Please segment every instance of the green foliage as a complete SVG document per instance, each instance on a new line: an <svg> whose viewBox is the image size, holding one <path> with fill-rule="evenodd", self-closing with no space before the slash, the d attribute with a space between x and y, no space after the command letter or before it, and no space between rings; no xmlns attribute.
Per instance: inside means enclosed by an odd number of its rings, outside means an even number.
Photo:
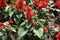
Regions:
<svg viewBox="0 0 60 40"><path fill-rule="evenodd" d="M54 0L50 0L49 3L47 4L48 8L47 7L45 7L45 5L41 4L41 5L43 5L41 9L38 10L36 10L37 7L41 7L39 6L40 3L38 5L34 4L34 0L25 0L25 1L21 0L20 1L17 0L15 1L14 0L6 0L6 5L4 7L0 8L0 21L1 23L0 23L0 37L2 40L12 40L12 38L14 38L15 40L17 40L18 37L19 40L26 40L26 38L32 38L30 40L33 39L34 40L35 39L35 37L38 38L42 40L44 39L45 40L44 37L47 34L48 35L48 34L54 38L55 38L58 32L60 32L60 30L57 27L56 28L52 28L54 30L53 35L51 35L52 33L50 27L48 23L51 22L51 19L55 19L56 20L56 22L59 22L57 24L59 23L60 26L60 9L58 7L55 6ZM26 9L26 5L29 5L29 7L27 7L27 9ZM31 20L28 20L28 18L31 18ZM13 35L13 37L11 37L11 34ZM23 1L21 4L20 1ZM34 16L32 16L33 13L34 13ZM24 9L23 9L23 6L24 6ZM32 7L29 9L29 7ZM29 17L27 15L30 15ZM26 14L28 12L28 14ZM17 6L17 5L19 5ZM24 5L22 6L22 5ZM51 8L49 9L49 8ZM27 10L28 9L28 11ZM11 19L13 19L11 20ZM54 22L54 23L56 23ZM45 32L45 31L47 31ZM38 0L37 0L38 1ZM19 2L19 3L18 2ZM44 7L43 6L44 6ZM23 10L22 9L23 9ZM20 12L19 12L20 11ZM29 11L30 11L30 12ZM32 11L32 12L31 12ZM31 12L31 13L30 12ZM33 12L33 13L32 13ZM31 14L31 15L30 14ZM9 20L10 20L10 21ZM33 21L33 22L32 21ZM31 22L32 22L32 23ZM45 27L46 27L46 28ZM44 28L45 28L45 29ZM28 40L29 40L29 39Z"/></svg>
<svg viewBox="0 0 60 40"><path fill-rule="evenodd" d="M38 30L34 29L33 31L35 34L36 35L41 39L41 38L43 35L43 28L39 28Z"/></svg>

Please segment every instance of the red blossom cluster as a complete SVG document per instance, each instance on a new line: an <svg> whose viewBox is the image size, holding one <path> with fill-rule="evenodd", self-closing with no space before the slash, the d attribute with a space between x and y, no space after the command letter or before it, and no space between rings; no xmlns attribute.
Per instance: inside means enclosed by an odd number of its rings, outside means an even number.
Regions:
<svg viewBox="0 0 60 40"><path fill-rule="evenodd" d="M0 22L0 28L10 28L10 25L4 25L4 23L2 22ZM10 23L8 24L13 24L13 20L11 19L7 21Z"/></svg>
<svg viewBox="0 0 60 40"><path fill-rule="evenodd" d="M0 8L4 7L6 4L6 0L0 0Z"/></svg>
<svg viewBox="0 0 60 40"><path fill-rule="evenodd" d="M9 23L12 24L14 23L12 19L8 20Z"/></svg>
<svg viewBox="0 0 60 40"><path fill-rule="evenodd" d="M55 7L56 5L59 9L60 7L60 1L59 0L55 0Z"/></svg>
<svg viewBox="0 0 60 40"><path fill-rule="evenodd" d="M15 7L18 9L18 13L19 12L23 11L24 7L24 0L19 0L15 3Z"/></svg>
<svg viewBox="0 0 60 40"><path fill-rule="evenodd" d="M60 40L60 32L58 32L57 36L56 34L56 39L59 40Z"/></svg>
<svg viewBox="0 0 60 40"><path fill-rule="evenodd" d="M42 8L47 8L47 3L48 5L49 0L34 0L34 4L37 5L36 10L38 10Z"/></svg>
<svg viewBox="0 0 60 40"><path fill-rule="evenodd" d="M27 20L31 20L34 15L34 14L31 7L28 5L26 7L26 12Z"/></svg>

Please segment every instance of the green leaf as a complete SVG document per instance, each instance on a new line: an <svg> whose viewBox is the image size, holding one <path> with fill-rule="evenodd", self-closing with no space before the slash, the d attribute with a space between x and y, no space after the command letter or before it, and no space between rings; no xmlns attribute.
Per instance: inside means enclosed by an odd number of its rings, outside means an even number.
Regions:
<svg viewBox="0 0 60 40"><path fill-rule="evenodd" d="M35 34L36 35L41 39L41 38L43 35L43 28L39 28L38 30L34 29L33 31Z"/></svg>
<svg viewBox="0 0 60 40"><path fill-rule="evenodd" d="M40 21L45 22L47 20L41 19L40 20Z"/></svg>
<svg viewBox="0 0 60 40"><path fill-rule="evenodd" d="M27 30L24 30L21 26L18 31L19 39L21 39L25 34L26 36Z"/></svg>
<svg viewBox="0 0 60 40"><path fill-rule="evenodd" d="M23 27L26 23L27 22L22 22L20 25L20 27Z"/></svg>
<svg viewBox="0 0 60 40"><path fill-rule="evenodd" d="M20 19L14 18L15 23L18 25L20 23Z"/></svg>
<svg viewBox="0 0 60 40"><path fill-rule="evenodd" d="M18 25L13 25L13 26L17 31L19 27L18 26Z"/></svg>
<svg viewBox="0 0 60 40"><path fill-rule="evenodd" d="M14 0L11 0L11 3L14 4L15 3Z"/></svg>
<svg viewBox="0 0 60 40"><path fill-rule="evenodd" d="M51 17L55 17L55 16L52 12L50 15Z"/></svg>
<svg viewBox="0 0 60 40"><path fill-rule="evenodd" d="M11 18L14 12L15 11L9 11L9 14L10 18Z"/></svg>
<svg viewBox="0 0 60 40"><path fill-rule="evenodd" d="M41 27L45 27L44 26L46 20L42 19L38 20L41 22L40 25Z"/></svg>
<svg viewBox="0 0 60 40"><path fill-rule="evenodd" d="M4 35L2 34L4 33L0 32L0 36Z"/></svg>
<svg viewBox="0 0 60 40"><path fill-rule="evenodd" d="M10 19L11 18L13 14L15 11L14 12L10 6L8 6L5 8L6 12L9 12Z"/></svg>
<svg viewBox="0 0 60 40"><path fill-rule="evenodd" d="M7 35L5 35L1 37L3 39L1 40L6 40L7 39Z"/></svg>
<svg viewBox="0 0 60 40"><path fill-rule="evenodd" d="M57 32L59 31L58 28L54 28L54 31Z"/></svg>
<svg viewBox="0 0 60 40"><path fill-rule="evenodd" d="M10 6L8 6L5 8L6 12L9 10Z"/></svg>
<svg viewBox="0 0 60 40"><path fill-rule="evenodd" d="M31 26L31 24L30 23L26 23L26 28L30 28Z"/></svg>
<svg viewBox="0 0 60 40"><path fill-rule="evenodd" d="M51 15L49 13L45 13L46 17L47 16Z"/></svg>
<svg viewBox="0 0 60 40"><path fill-rule="evenodd" d="M14 27L11 27L11 29L13 32L17 32L16 31Z"/></svg>
<svg viewBox="0 0 60 40"><path fill-rule="evenodd" d="M17 14L15 18L14 19L14 20L17 25L21 22L22 18L22 14Z"/></svg>

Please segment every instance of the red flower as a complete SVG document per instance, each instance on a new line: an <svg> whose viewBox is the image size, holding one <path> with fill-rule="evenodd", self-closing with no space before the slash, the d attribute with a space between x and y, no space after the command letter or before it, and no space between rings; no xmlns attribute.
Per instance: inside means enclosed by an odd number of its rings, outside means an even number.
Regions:
<svg viewBox="0 0 60 40"><path fill-rule="evenodd" d="M0 22L0 26L3 25L3 22Z"/></svg>
<svg viewBox="0 0 60 40"><path fill-rule="evenodd" d="M0 28L5 28L5 26L3 25L1 25Z"/></svg>
<svg viewBox="0 0 60 40"><path fill-rule="evenodd" d="M36 10L38 10L44 7L44 3L43 5L44 2L42 1L41 0L39 4L36 8Z"/></svg>
<svg viewBox="0 0 60 40"><path fill-rule="evenodd" d="M33 21L31 23L33 26L35 22Z"/></svg>
<svg viewBox="0 0 60 40"><path fill-rule="evenodd" d="M36 4L37 5L36 10L38 10L42 8L46 8L49 1L50 0L34 0L34 4Z"/></svg>
<svg viewBox="0 0 60 40"><path fill-rule="evenodd" d="M8 25L4 28L10 28L10 25Z"/></svg>
<svg viewBox="0 0 60 40"><path fill-rule="evenodd" d="M38 25L40 25L40 22L37 22Z"/></svg>
<svg viewBox="0 0 60 40"><path fill-rule="evenodd" d="M19 12L23 11L24 7L24 0L19 0L15 3L15 7L18 9L18 13Z"/></svg>
<svg viewBox="0 0 60 40"><path fill-rule="evenodd" d="M32 8L28 5L26 5L26 11L32 11Z"/></svg>
<svg viewBox="0 0 60 40"><path fill-rule="evenodd" d="M10 7L13 7L15 5L11 4L10 3Z"/></svg>
<svg viewBox="0 0 60 40"><path fill-rule="evenodd" d="M0 8L4 7L6 4L6 0L0 0Z"/></svg>
<svg viewBox="0 0 60 40"><path fill-rule="evenodd" d="M27 17L33 17L34 15L35 14L31 11L32 12L27 11L26 14Z"/></svg>
<svg viewBox="0 0 60 40"><path fill-rule="evenodd" d="M55 0L56 2L55 3L55 7L56 5L59 9L60 7L60 1L59 0Z"/></svg>
<svg viewBox="0 0 60 40"><path fill-rule="evenodd" d="M32 20L32 18L31 17L27 17L27 20Z"/></svg>
<svg viewBox="0 0 60 40"><path fill-rule="evenodd" d="M46 9L50 10L51 9L48 5L46 8Z"/></svg>
<svg viewBox="0 0 60 40"><path fill-rule="evenodd" d="M4 26L3 22L0 22L0 28L4 28Z"/></svg>
<svg viewBox="0 0 60 40"><path fill-rule="evenodd" d="M34 14L31 7L30 6L26 6L26 15L28 20L33 19L31 18L35 15Z"/></svg>
<svg viewBox="0 0 60 40"><path fill-rule="evenodd" d="M48 4L49 0L34 0L34 4L39 5L39 4L41 1L47 4Z"/></svg>
<svg viewBox="0 0 60 40"><path fill-rule="evenodd" d="M58 32L57 36L56 34L56 39L59 40L60 40L60 32Z"/></svg>
<svg viewBox="0 0 60 40"><path fill-rule="evenodd" d="M57 27L60 31L60 26L58 26Z"/></svg>
<svg viewBox="0 0 60 40"><path fill-rule="evenodd" d="M8 21L11 25L13 22L13 20L11 19Z"/></svg>
<svg viewBox="0 0 60 40"><path fill-rule="evenodd" d="M46 27L43 28L44 32L48 32L48 28Z"/></svg>
<svg viewBox="0 0 60 40"><path fill-rule="evenodd" d="M40 0L34 0L34 4L37 5L40 3Z"/></svg>
<svg viewBox="0 0 60 40"><path fill-rule="evenodd" d="M11 32L12 34L12 30L8 30L10 34Z"/></svg>

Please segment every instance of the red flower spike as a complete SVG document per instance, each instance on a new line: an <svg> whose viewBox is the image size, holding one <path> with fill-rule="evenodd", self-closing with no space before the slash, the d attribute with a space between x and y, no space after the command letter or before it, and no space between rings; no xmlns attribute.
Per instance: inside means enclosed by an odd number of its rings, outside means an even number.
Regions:
<svg viewBox="0 0 60 40"><path fill-rule="evenodd" d="M37 5L41 2L38 0L34 0L34 4Z"/></svg>
<svg viewBox="0 0 60 40"><path fill-rule="evenodd" d="M34 13L32 12L28 12L27 10L26 15L28 17L33 17L34 15Z"/></svg>
<svg viewBox="0 0 60 40"><path fill-rule="evenodd" d="M50 10L52 9L48 6L47 5L46 9Z"/></svg>
<svg viewBox="0 0 60 40"><path fill-rule="evenodd" d="M28 5L26 7L26 12L27 20L31 20L34 15L34 14L31 7Z"/></svg>
<svg viewBox="0 0 60 40"><path fill-rule="evenodd" d="M42 8L46 8L49 1L50 0L34 0L34 4L37 5L36 10L38 10Z"/></svg>
<svg viewBox="0 0 60 40"><path fill-rule="evenodd" d="M56 7L60 8L60 1L56 1L55 6L58 6Z"/></svg>
<svg viewBox="0 0 60 40"><path fill-rule="evenodd" d="M32 20L32 18L31 17L27 17L27 20Z"/></svg>
<svg viewBox="0 0 60 40"><path fill-rule="evenodd" d="M36 8L36 10L38 10L42 8L44 6L42 0Z"/></svg>
<svg viewBox="0 0 60 40"><path fill-rule="evenodd" d="M18 8L18 12L21 12L20 8L19 10Z"/></svg>
<svg viewBox="0 0 60 40"><path fill-rule="evenodd" d="M28 5L24 6L26 7L26 11L32 11L32 8Z"/></svg>
<svg viewBox="0 0 60 40"><path fill-rule="evenodd" d="M6 0L0 0L0 8L4 7L6 4Z"/></svg>
<svg viewBox="0 0 60 40"><path fill-rule="evenodd" d="M13 20L11 18L8 22L11 24L13 24Z"/></svg>
<svg viewBox="0 0 60 40"><path fill-rule="evenodd" d="M19 12L23 11L24 7L24 0L19 0L15 3L15 7L18 9L18 13Z"/></svg>

